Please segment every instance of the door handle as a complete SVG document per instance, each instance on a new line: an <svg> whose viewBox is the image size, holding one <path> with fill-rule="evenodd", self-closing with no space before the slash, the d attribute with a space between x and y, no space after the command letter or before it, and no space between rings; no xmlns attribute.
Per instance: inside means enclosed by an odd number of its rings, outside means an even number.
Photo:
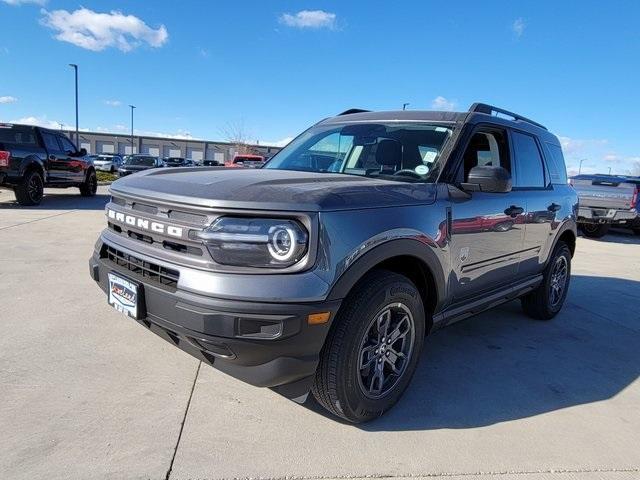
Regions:
<svg viewBox="0 0 640 480"><path fill-rule="evenodd" d="M553 203L547 207L547 210L551 212L556 212L560 210L561 209L561 205L554 203Z"/></svg>
<svg viewBox="0 0 640 480"><path fill-rule="evenodd" d="M520 207L513 205L508 208L504 210L504 213L509 216L514 218L518 215L522 214L525 210L521 207Z"/></svg>

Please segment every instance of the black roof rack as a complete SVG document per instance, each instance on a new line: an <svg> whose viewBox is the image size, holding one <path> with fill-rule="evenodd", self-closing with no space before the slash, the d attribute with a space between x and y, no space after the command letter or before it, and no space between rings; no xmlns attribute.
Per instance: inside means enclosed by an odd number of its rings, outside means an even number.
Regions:
<svg viewBox="0 0 640 480"><path fill-rule="evenodd" d="M473 103L469 109L469 112L473 112L482 113L490 115L497 113L509 116L515 119L513 120L526 122L547 130L545 126L528 118L512 112L490 105L482 103Z"/></svg>
<svg viewBox="0 0 640 480"><path fill-rule="evenodd" d="M363 113L370 112L370 110L351 108L353 109L349 109L342 112L337 115L338 116L353 114L358 113Z"/></svg>

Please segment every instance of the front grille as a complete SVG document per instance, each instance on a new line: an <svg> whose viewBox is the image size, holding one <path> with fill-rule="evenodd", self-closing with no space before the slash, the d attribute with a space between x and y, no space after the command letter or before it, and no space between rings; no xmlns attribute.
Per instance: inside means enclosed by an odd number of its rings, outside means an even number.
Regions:
<svg viewBox="0 0 640 480"><path fill-rule="evenodd" d="M127 270L136 276L171 290L176 290L179 278L179 271L167 268L151 262L145 261L134 256L121 251L111 246L104 244L101 250L100 257L114 265L123 268Z"/></svg>

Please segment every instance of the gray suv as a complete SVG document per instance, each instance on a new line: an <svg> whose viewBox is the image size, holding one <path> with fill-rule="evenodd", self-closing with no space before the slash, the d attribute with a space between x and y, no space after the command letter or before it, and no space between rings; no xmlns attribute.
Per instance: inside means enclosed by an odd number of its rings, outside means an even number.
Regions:
<svg viewBox="0 0 640 480"><path fill-rule="evenodd" d="M485 104L474 104L468 112L382 111L351 110L320 122L301 134L260 169L191 168L155 169L120 179L111 186L111 200L106 207L107 227L101 234L90 262L90 273L107 296L109 304L184 351L226 373L251 384L271 388L289 398L304 401L310 391L328 411L351 422L363 422L381 415L399 399L416 369L427 333L518 297L527 315L545 321L559 313L567 294L576 239L577 195L567 181L561 148L557 138L544 127L519 115Z"/></svg>

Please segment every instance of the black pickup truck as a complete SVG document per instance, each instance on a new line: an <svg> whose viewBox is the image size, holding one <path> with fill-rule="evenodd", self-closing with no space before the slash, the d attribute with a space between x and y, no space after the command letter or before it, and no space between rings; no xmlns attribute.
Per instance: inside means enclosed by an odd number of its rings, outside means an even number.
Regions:
<svg viewBox="0 0 640 480"><path fill-rule="evenodd" d="M19 205L38 205L42 200L44 187L64 188L71 187L78 187L82 196L94 196L97 190L97 178L93 163L87 158L85 149L78 149L63 133L35 126L0 123L0 187L13 190Z"/></svg>

